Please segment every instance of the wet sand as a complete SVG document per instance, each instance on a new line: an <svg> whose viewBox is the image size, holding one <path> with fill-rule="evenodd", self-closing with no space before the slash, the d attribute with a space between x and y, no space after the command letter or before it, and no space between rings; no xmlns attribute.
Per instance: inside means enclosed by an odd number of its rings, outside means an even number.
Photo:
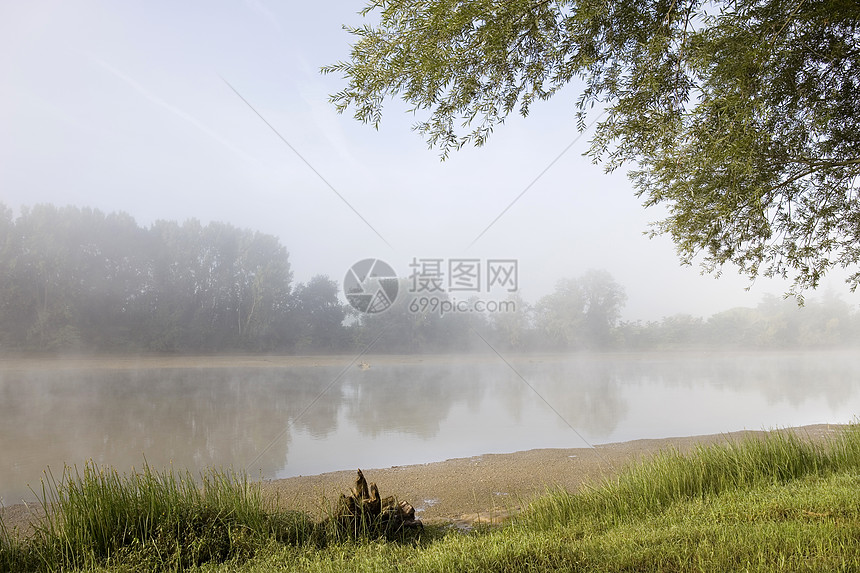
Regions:
<svg viewBox="0 0 860 573"><path fill-rule="evenodd" d="M525 507L530 501L556 487L576 492L586 483L593 484L615 475L626 466L669 448L687 453L698 445L721 443L763 433L758 430L713 435L641 440L572 449L538 449L507 454L491 454L424 464L383 468L361 468L369 482L376 482L383 496L393 495L412 504L418 517L428 523L452 523L461 528L479 523L497 522ZM276 498L281 507L305 511L318 519L328 505L336 501L340 493L348 493L354 481L356 469L263 482L264 493ZM27 533L34 518L38 518L41 508L37 505L18 504L0 510L6 529ZM814 425L778 431L791 431L814 440L820 440L838 433L843 425Z"/></svg>

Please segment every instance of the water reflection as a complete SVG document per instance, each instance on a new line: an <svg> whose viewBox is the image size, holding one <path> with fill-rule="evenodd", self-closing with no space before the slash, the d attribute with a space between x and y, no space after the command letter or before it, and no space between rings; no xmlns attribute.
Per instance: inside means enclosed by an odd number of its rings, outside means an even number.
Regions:
<svg viewBox="0 0 860 573"><path fill-rule="evenodd" d="M387 364L365 371L357 371L345 381L346 411L346 420L367 439L392 431L424 439L430 439L438 434L442 423L448 417L453 404L463 404L474 411L478 410L485 394L491 387L492 381L510 375L509 371L480 364L450 364L430 362L414 364Z"/></svg>
<svg viewBox="0 0 860 573"><path fill-rule="evenodd" d="M173 465L195 471L210 466L248 467L253 476L279 477L348 468L425 462L439 459L541 447L578 447L586 444L566 425L570 424L591 443L823 422L847 422L860 411L860 356L853 352L824 353L603 355L566 357L522 357L511 361L516 371L490 357L371 358L372 368L364 371L335 360L319 365L123 369L73 368L0 369L0 495L6 504L32 496L26 484L36 485L46 466L58 471L64 463L79 465L89 459L126 470L147 460L154 466ZM529 385L561 415L556 415Z"/></svg>

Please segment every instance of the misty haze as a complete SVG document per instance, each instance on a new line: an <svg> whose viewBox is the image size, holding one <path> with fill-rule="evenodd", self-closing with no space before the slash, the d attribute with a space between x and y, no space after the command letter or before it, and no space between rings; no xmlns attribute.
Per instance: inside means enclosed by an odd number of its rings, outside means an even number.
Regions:
<svg viewBox="0 0 860 573"><path fill-rule="evenodd" d="M333 523L357 537L366 504L403 526L430 525L422 550L456 530L504 522L556 484L569 491L619 473L626 463L693 437L714 443L734 432L786 429L822 440L846 429L860 442L860 192L860 40L858 8L850 1L742 0L738 3L424 0L369 2L294 3L247 0L220 4L35 1L0 5L0 372L0 572L28 569L40 551L21 552L8 534L39 499L44 481L72 479L84 467L139 477L141 470L188 472L195 492L210 469L248 477L260 492L300 486L306 497L335 472L350 470L336 510L298 536L306 541ZM98 567L117 556L167 569L244 559L260 549L230 529L228 549L190 558L172 537L158 540L118 527L120 540L80 557L47 559L33 568ZM803 506L778 513L830 525L844 508ZM563 514L574 506L550 496L549 527L601 522ZM676 562L714 571L745 567L754 557L713 565L694 550ZM518 550L526 563L553 552L527 541ZM512 454L505 464L541 463L496 468L489 454ZM608 570L653 570L644 559ZM592 534L570 529L570 549ZM163 560L162 542L176 548L176 561ZM403 475L442 471L439 481ZM710 494L737 480L720 475ZM572 552L556 563L581 563Z"/></svg>
<svg viewBox="0 0 860 573"><path fill-rule="evenodd" d="M623 320L628 290L603 269L561 279L550 294L529 302L517 290L518 260L414 259L405 277L373 258L355 263L342 284L323 274L295 284L288 250L273 236L220 223L162 221L144 228L127 215L41 205L4 218L2 360L0 375L0 442L7 461L0 474L0 494L6 504L30 497L43 472L88 462L129 469L146 463L201 471L210 467L233 467L267 479L319 473L355 467L385 467L540 448L573 448L620 441L851 421L860 407L858 390L860 314L838 296L810 297L802 309L794 301L765 296L756 307L728 309L707 317L678 314L647 322Z"/></svg>

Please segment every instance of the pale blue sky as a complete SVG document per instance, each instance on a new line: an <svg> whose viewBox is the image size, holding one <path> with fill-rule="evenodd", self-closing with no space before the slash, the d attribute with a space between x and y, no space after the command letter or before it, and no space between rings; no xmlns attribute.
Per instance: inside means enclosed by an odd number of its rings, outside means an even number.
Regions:
<svg viewBox="0 0 860 573"><path fill-rule="evenodd" d="M680 267L669 239L648 240L642 233L661 212L641 208L624 173L606 175L582 156L588 135L559 160L471 249L466 247L574 138L574 89L561 93L549 102L534 106L529 119L511 118L482 149L465 149L443 162L410 127L415 120L400 102L390 102L379 132L337 113L326 97L345 85L339 77L319 75L319 67L348 57L350 36L341 30L341 23L360 24L361 2L282 3L254 0L226 2L79 2L31 0L0 5L0 200L14 209L41 202L90 206L106 211L124 210L146 225L158 219L219 220L277 235L288 249L298 282L322 272L340 281L350 264L365 257L381 257L405 275L412 257L518 258L522 296L532 301L547 293L559 278L578 275L590 268L604 268L626 287L629 298L624 318L653 319L679 311L705 315L736 305L755 305L764 292L783 293L788 283L760 280L746 293L747 280L728 268L721 279L700 275L698 268ZM393 246L386 246L230 89L221 78L227 79L336 190ZM826 285L855 302L839 280Z"/></svg>

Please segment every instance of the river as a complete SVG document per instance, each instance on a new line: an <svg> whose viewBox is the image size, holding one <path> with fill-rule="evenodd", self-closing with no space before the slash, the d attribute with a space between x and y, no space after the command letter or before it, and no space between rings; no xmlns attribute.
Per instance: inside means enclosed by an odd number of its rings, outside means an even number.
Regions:
<svg viewBox="0 0 860 573"><path fill-rule="evenodd" d="M500 356L495 355L328 357L232 357L0 359L0 498L5 506L35 497L44 470L59 478L65 465L80 467L89 460L128 471L145 463L195 472L213 466L247 470L252 478L280 478L342 469L384 467L538 448L579 447L611 442L823 423L847 423L860 413L860 352L847 350L819 352L707 352Z"/></svg>

